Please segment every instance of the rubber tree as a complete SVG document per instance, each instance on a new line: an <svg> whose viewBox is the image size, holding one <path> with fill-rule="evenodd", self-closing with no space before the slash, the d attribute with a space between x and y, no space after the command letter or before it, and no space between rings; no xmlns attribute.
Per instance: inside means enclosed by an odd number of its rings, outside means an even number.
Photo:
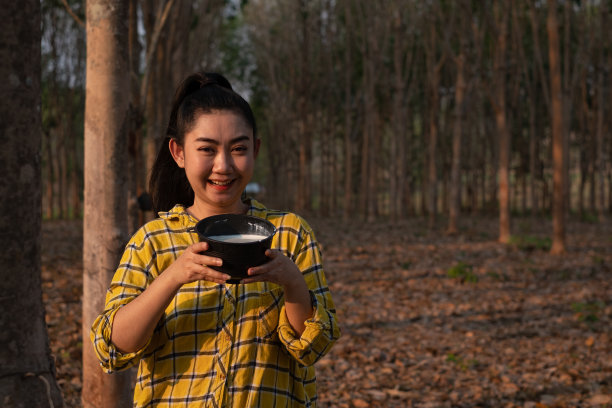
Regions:
<svg viewBox="0 0 612 408"><path fill-rule="evenodd" d="M50 354L41 286L41 222L42 218L41 193L41 64L41 12L39 0L25 0L20 2L7 2L0 10L2 40L0 44L0 73L3 79L0 83L0 169L3 175L0 182L0 246L1 278L0 306L0 406L9 408L16 407L30 408L56 406L63 406L62 396L56 382L54 365Z"/></svg>
<svg viewBox="0 0 612 408"><path fill-rule="evenodd" d="M131 406L131 390L130 371L108 375L103 373L95 356L89 335L92 322L103 310L106 291L128 238L127 200L128 186L127 164L128 160L127 137L129 122L129 109L130 91L128 53L128 2L120 0L87 0L86 21L87 41L85 123L84 135L85 141L83 252L83 381L82 401L83 407L101 408L108 407Z"/></svg>

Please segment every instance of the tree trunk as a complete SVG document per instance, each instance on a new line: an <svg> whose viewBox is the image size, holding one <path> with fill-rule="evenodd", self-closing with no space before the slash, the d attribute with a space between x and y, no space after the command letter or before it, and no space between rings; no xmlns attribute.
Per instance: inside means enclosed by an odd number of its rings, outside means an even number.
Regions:
<svg viewBox="0 0 612 408"><path fill-rule="evenodd" d="M311 187L310 154L311 142L310 115L311 115L309 95L309 89L311 85L311 71L309 62L310 52L310 17L306 0L299 0L298 20L299 28L301 33L299 54L298 55L301 76L299 80L299 91L297 107L299 145L298 168L298 177L297 181L298 191L296 205L296 211L310 210L312 204Z"/></svg>
<svg viewBox="0 0 612 408"><path fill-rule="evenodd" d="M597 184L596 189L596 206L598 217L600 222L604 220L606 216L605 212L604 189L605 176L604 155L605 151L604 140L604 129L605 101L604 94L605 90L604 83L604 76L603 67L601 67L598 73L597 102L597 118L596 141L596 159L595 164L596 174L595 179Z"/></svg>
<svg viewBox="0 0 612 408"><path fill-rule="evenodd" d="M41 8L39 0L27 0L19 2L7 2L0 10L2 45L0 49L0 74L5 80L0 83L0 112L2 119L0 127L0 170L3 176L0 186L1 205L0 218L0 245L2 249L0 255L2 284L0 294L1 311L0 316L0 403L5 408L43 408L63 405L62 397L55 379L55 369L49 348L41 286L41 196L42 192L40 151L41 143Z"/></svg>
<svg viewBox="0 0 612 408"><path fill-rule="evenodd" d="M127 133L129 126L129 73L127 40L128 3L120 0L87 0L87 52L85 122L85 184L83 250L83 374L82 403L85 408L131 407L131 383L128 371L109 375L104 375L92 348L89 334L92 322L103 309L106 291L128 237L127 212Z"/></svg>
<svg viewBox="0 0 612 408"><path fill-rule="evenodd" d="M605 93L605 48L605 42L609 32L607 25L608 21L607 17L608 11L605 1L600 6L600 39L598 60L599 64L597 78L597 117L596 140L596 164L597 196L596 203L598 218L601 223L606 218L605 207L605 193L604 189L605 179L605 161L604 157L605 151L604 139L605 127L606 102Z"/></svg>
<svg viewBox="0 0 612 408"><path fill-rule="evenodd" d="M506 14L497 1L496 5L496 18L498 31L494 58L495 70L494 74L496 82L494 107L496 124L499 137L498 189L499 211L499 242L504 243L508 243L510 238L510 209L509 205L510 191L509 183L510 145L510 131L507 119L506 104L506 77L505 63L507 44L507 25Z"/></svg>
<svg viewBox="0 0 612 408"><path fill-rule="evenodd" d="M563 93L561 83L561 77L559 35L556 13L557 0L547 0L548 10L547 27L549 46L549 54L551 97L551 109L553 156L553 239L551 253L556 254L561 254L566 252L565 233L565 200L564 187L566 179L564 160L565 162L563 127Z"/></svg>
<svg viewBox="0 0 612 408"><path fill-rule="evenodd" d="M533 216L539 212L539 205L537 189L537 165L538 161L537 152L538 152L537 145L538 144L536 128L536 108L535 101L531 101L529 108L529 166L530 180L529 187L530 205L531 215Z"/></svg>
<svg viewBox="0 0 612 408"><path fill-rule="evenodd" d="M572 5L570 1L564 3L564 16L563 31L564 35L563 54L562 85L562 110L563 108L562 121L563 163L563 174L566 175L563 182L564 212L566 215L571 209L571 200L570 193L571 189L569 173L570 160L569 153L569 141L571 129L573 93L570 58L581 59L582 57L579 52L572 56L570 39L572 30L571 23L571 13Z"/></svg>
<svg viewBox="0 0 612 408"><path fill-rule="evenodd" d="M456 63L457 75L455 85L455 115L453 129L451 178L450 189L449 216L449 223L447 231L448 234L457 234L458 230L457 225L457 220L460 209L460 203L461 181L460 175L461 169L461 154L462 132L463 104L465 88L464 68L465 64L465 59L462 52L456 59Z"/></svg>
<svg viewBox="0 0 612 408"><path fill-rule="evenodd" d="M53 145L51 132L44 132L44 150L46 161L46 178L45 195L46 199L45 212L46 219L52 219L54 216L54 178L53 155Z"/></svg>
<svg viewBox="0 0 612 408"><path fill-rule="evenodd" d="M77 136L74 131L74 122L69 119L68 134L67 139L69 143L68 148L68 152L70 163L69 183L68 190L71 196L69 213L71 214L71 218L76 219L80 218L81 208L81 201L80 196L81 188L80 184L81 174L81 170L79 164L79 154L77 146ZM75 95L72 89L68 91L70 100L72 105L75 98Z"/></svg>
<svg viewBox="0 0 612 408"><path fill-rule="evenodd" d="M366 89L364 97L365 101L364 123L362 132L361 161L360 181L359 202L359 211L363 218L367 218L368 209L370 200L369 195L374 193L369 190L369 174L372 169L370 169L370 150L372 142L370 132L371 127L369 124L371 120L372 113L371 111L374 104L371 98L370 94L367 90L374 87L369 85L369 81L373 81L375 79L369 77L368 73L367 64L366 65L363 88Z"/></svg>
<svg viewBox="0 0 612 408"><path fill-rule="evenodd" d="M66 140L66 129L65 122L63 119L63 123L59 125L57 129L58 133L58 140L57 153L56 157L58 166L58 195L59 219L66 219L66 168L66 150L65 146Z"/></svg>
<svg viewBox="0 0 612 408"><path fill-rule="evenodd" d="M437 211L437 187L438 182L437 171L437 162L436 157L438 133L439 91L438 89L440 80L441 61L434 65L433 55L436 45L435 26L432 24L430 28L431 32L430 37L430 49L428 53L428 67L430 74L428 85L429 91L428 126L429 132L427 161L428 165L427 174L427 201L428 223L429 228L433 227L436 219Z"/></svg>
<svg viewBox="0 0 612 408"><path fill-rule="evenodd" d="M351 136L353 131L352 112L352 84L350 71L345 73L344 78L344 172L344 192L343 219L347 221L353 212L355 207L353 203L353 173L352 165L353 145ZM345 41L347 45L345 50L344 61L345 67L348 71L352 65L352 45L351 30L346 30L346 37ZM352 16L350 8L350 1L344 1L344 7L347 28L351 26Z"/></svg>
<svg viewBox="0 0 612 408"><path fill-rule="evenodd" d="M586 75L583 74L581 81L581 87L580 120L579 164L580 176L578 202L578 213L581 217L585 214L585 196L584 198L587 177L588 173L588 141L589 127L587 92Z"/></svg>

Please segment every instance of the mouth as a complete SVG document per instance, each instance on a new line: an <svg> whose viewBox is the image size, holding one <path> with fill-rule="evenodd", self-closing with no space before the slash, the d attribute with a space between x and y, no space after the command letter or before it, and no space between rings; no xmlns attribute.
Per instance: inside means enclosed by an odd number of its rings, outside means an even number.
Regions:
<svg viewBox="0 0 612 408"><path fill-rule="evenodd" d="M235 180L234 179L230 180L210 180L210 178L207 182L210 186L217 190L223 191L229 189L233 184Z"/></svg>

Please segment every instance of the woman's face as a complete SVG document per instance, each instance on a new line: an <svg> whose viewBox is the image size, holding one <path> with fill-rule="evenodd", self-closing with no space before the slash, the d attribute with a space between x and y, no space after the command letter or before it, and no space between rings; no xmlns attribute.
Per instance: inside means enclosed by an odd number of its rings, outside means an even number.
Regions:
<svg viewBox="0 0 612 408"><path fill-rule="evenodd" d="M170 142L170 150L178 166L185 169L187 178L194 192L194 203L191 209L195 216L199 218L222 213L243 213L244 205L241 201L241 195L253 175L255 159L259 149L260 140L253 141L253 130L242 116L231 111L213 111L198 116L191 131L185 134L183 146L179 145L173 138Z"/></svg>

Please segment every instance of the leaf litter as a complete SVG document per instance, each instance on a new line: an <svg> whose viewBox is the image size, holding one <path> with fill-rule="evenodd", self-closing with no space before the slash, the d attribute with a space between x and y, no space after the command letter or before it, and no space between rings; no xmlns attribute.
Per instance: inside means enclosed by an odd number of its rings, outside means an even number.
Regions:
<svg viewBox="0 0 612 408"><path fill-rule="evenodd" d="M554 257L530 238L530 245L522 246L519 238L506 245L496 242L497 221L493 218L472 216L462 219L460 235L446 237L442 226L428 231L425 219L411 219L398 222L352 223L308 217L322 245L327 278L335 301L343 335L328 355L317 364L319 406L332 408L393 407L604 407L612 405L612 222L605 221L598 224L570 222L568 226L568 254ZM80 221L45 221L42 230L42 285L51 350L56 366L58 381L68 407L80 407L81 379L82 234ZM522 237L540 237L551 228L546 220L530 220L520 224Z"/></svg>

